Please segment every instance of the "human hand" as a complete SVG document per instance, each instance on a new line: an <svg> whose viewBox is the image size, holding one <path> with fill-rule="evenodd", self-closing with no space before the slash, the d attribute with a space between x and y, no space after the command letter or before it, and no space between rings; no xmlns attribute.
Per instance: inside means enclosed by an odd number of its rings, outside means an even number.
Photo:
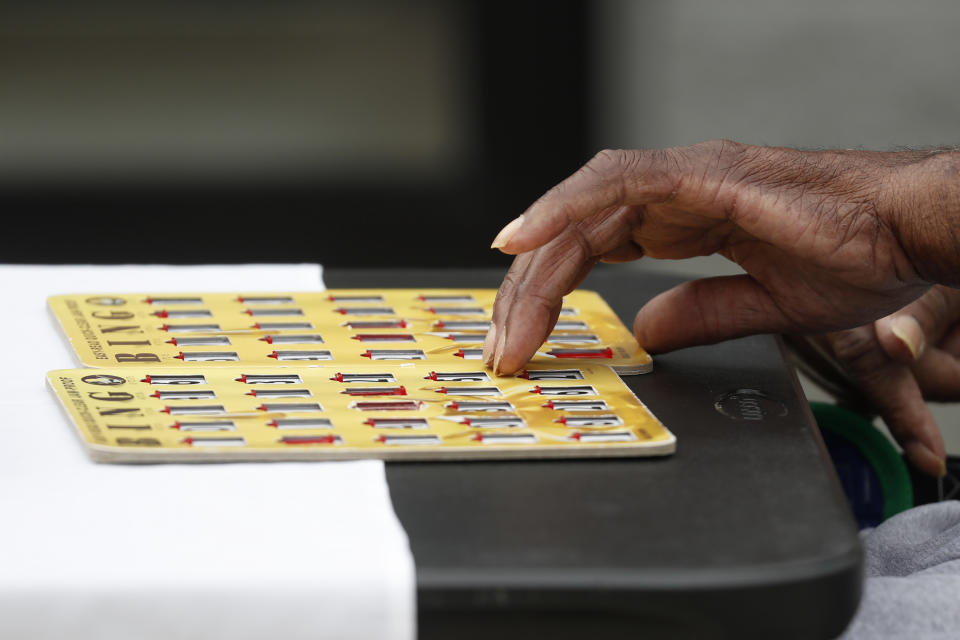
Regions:
<svg viewBox="0 0 960 640"><path fill-rule="evenodd" d="M801 369L846 404L866 415L879 414L912 463L929 475L941 476L945 474L944 444L936 422L925 401L954 401L960 399L960 291L938 285L905 308L875 322L858 328L815 336L788 336L787 340L800 359Z"/></svg>
<svg viewBox="0 0 960 640"><path fill-rule="evenodd" d="M931 181L939 194L960 175L946 174L955 158L951 154L836 151L811 152L752 146L723 141L667 150L602 152L571 177L549 191L501 232L492 245L516 257L500 288L484 350L485 361L499 374L510 374L524 365L542 343L557 319L562 297L578 285L597 261L620 262L645 256L676 259L718 253L744 267L746 275L690 281L651 300L637 316L634 328L640 344L653 353L756 333L825 331L859 326L903 307L923 294L933 282L957 278L957 251L952 232L945 238L936 210L938 199L931 197Z"/></svg>

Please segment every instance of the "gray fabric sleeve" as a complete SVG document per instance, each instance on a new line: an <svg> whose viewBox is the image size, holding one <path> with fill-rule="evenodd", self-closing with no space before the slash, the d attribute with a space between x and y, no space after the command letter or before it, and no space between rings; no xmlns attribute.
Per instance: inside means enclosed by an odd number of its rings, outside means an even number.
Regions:
<svg viewBox="0 0 960 640"><path fill-rule="evenodd" d="M960 502L950 501L915 508L899 514L872 530L864 532L865 564L866 577L864 594L858 612L841 638L848 640L893 638L960 638Z"/></svg>

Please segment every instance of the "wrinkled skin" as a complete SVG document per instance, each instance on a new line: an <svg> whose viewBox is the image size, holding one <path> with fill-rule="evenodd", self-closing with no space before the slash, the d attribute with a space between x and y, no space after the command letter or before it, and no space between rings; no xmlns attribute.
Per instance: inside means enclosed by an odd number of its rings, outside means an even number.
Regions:
<svg viewBox="0 0 960 640"><path fill-rule="evenodd" d="M917 467L933 475L943 475L944 445L935 420L925 401L954 401L960 399L960 291L937 285L919 299L896 313L870 324L854 329L806 337L836 361L861 395L860 409L881 415L891 432ZM919 350L916 354L892 330L893 322L907 317L921 337L918 342Z"/></svg>
<svg viewBox="0 0 960 640"><path fill-rule="evenodd" d="M960 163L952 152L799 151L718 141L662 151L602 151L578 172L546 193L495 239L494 246L516 257L499 291L484 352L486 361L497 374L511 374L526 363L549 333L558 316L562 296L575 289L597 261L620 262L646 257L677 259L718 253L742 266L746 275L689 281L656 297L639 311L633 328L640 343L652 354L757 333L817 333L847 330L873 332L877 358L891 359L904 381L908 375L923 376L932 393L934 375L905 363L902 346L884 350L889 321L870 324L920 299L934 283L957 284L960 277L960 196ZM884 416L893 419L892 432L909 445L908 455L930 474L942 472L943 445L932 419L911 423L921 411L914 402L895 410L889 401ZM864 379L874 375L856 368L868 359L856 349L838 348L838 360L848 359L852 374ZM827 333L825 343L839 346L856 334Z"/></svg>

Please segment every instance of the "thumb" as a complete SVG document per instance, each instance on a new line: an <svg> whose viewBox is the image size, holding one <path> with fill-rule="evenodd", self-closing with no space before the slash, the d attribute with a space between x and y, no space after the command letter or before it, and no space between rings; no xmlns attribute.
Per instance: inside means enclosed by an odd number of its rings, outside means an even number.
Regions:
<svg viewBox="0 0 960 640"><path fill-rule="evenodd" d="M749 275L738 275L703 279L686 282L653 298L637 314L634 325L634 332L640 345L653 354L691 346L713 343L728 339L760 333L785 332L794 326L775 303L767 291Z"/></svg>

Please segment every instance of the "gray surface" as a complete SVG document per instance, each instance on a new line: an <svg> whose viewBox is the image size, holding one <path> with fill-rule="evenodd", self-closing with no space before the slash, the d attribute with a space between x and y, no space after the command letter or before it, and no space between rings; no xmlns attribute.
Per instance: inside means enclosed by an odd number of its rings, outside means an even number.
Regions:
<svg viewBox="0 0 960 640"><path fill-rule="evenodd" d="M626 378L632 389L678 437L678 453L667 459L389 464L387 473L395 508L409 535L417 566L421 637L511 637L550 633L554 638L635 636L639 631L662 637L767 637L832 637L843 631L859 600L861 552L855 528L793 374L785 367L777 340L767 335L655 357L654 374ZM328 287L381 286L497 286L503 272L450 270L374 272L331 270L324 274ZM599 290L626 321L643 301L675 281L660 275L639 279L632 270L596 269L583 287ZM769 414L760 421L736 420L717 413L713 403L724 394L742 388L755 388L782 402L787 415Z"/></svg>

